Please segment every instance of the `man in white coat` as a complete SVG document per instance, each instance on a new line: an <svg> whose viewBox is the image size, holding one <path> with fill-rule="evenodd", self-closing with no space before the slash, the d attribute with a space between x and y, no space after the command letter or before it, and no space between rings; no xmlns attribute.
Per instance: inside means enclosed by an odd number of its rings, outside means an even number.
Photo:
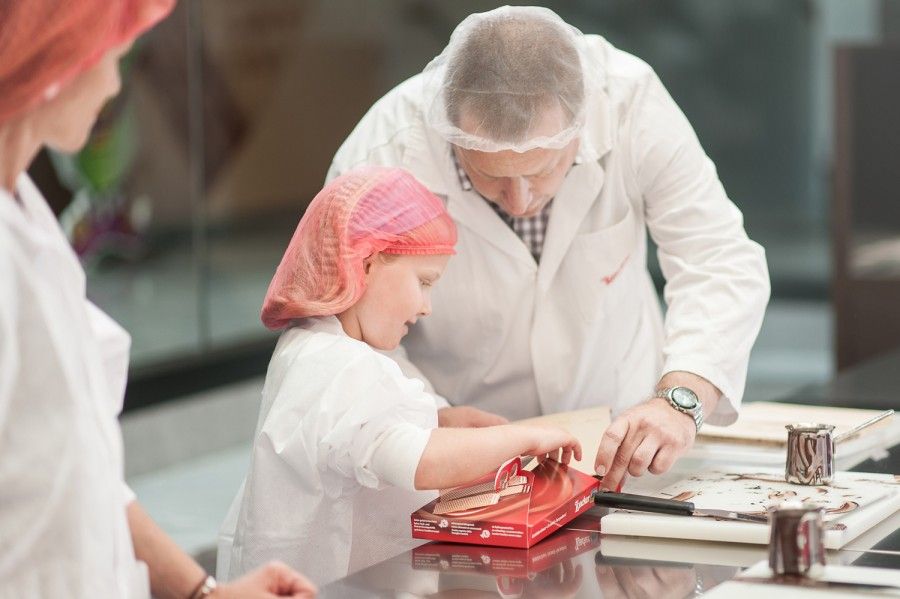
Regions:
<svg viewBox="0 0 900 599"><path fill-rule="evenodd" d="M764 250L746 236L740 211L731 203L689 123L648 65L595 35L583 35L546 8L505 7L466 18L455 30L446 49L419 74L395 87L373 106L337 152L328 179L362 163L405 167L443 199L459 229L458 256L451 261L433 298L433 317L414 326L397 358L406 371L422 377L449 405L440 412L442 426L495 424L494 412L510 419L603 405L612 407L614 419L601 441L594 465L608 489L617 487L625 474L664 473L691 446L702 423L729 424L736 419L744 388L748 360L770 293ZM664 320L647 267L647 230L655 240L664 277L667 312Z"/></svg>

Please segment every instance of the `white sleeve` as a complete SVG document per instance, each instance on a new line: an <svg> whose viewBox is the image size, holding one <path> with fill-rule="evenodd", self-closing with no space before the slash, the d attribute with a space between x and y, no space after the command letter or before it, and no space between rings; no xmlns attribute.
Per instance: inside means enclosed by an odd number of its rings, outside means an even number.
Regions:
<svg viewBox="0 0 900 599"><path fill-rule="evenodd" d="M362 466L370 471L382 482L393 486L415 491L415 476L418 465L430 437L432 431L409 423L399 423L385 430L376 441L371 450L371 454L367 462Z"/></svg>
<svg viewBox="0 0 900 599"><path fill-rule="evenodd" d="M377 488L385 484L400 484L406 488L413 488L415 471L431 430L437 427L437 410L432 396L424 391L421 381L405 378L395 365L391 364L393 372L383 371L376 382L364 393L357 396L355 408L347 413L341 422L351 437L345 452L332 454L333 465L345 472L352 471L354 477L361 486ZM397 443L407 441L413 444L406 448ZM388 361L384 356L377 356L379 360ZM381 478L385 473L389 478Z"/></svg>
<svg viewBox="0 0 900 599"><path fill-rule="evenodd" d="M290 361L283 366L287 371L281 382L272 406L266 417L256 445L276 448L278 461L285 464L301 476L317 478L328 496L337 496L356 486L376 488L386 483L379 476L383 470L392 480L413 480L414 468L409 465L411 460L418 462L418 455L405 458L394 469L384 466L393 456L394 439L410 434L410 426L426 431L437 427L437 412L433 396L424 391L422 382L404 377L395 363L373 350L367 350L363 356L335 352L334 369L312 373L309 366ZM330 380L311 395L310 376L326 376ZM375 459L373 468L373 457L383 445L385 451Z"/></svg>
<svg viewBox="0 0 900 599"><path fill-rule="evenodd" d="M750 352L760 328L770 291L767 266L763 248L748 238L744 229L742 214L726 195L712 162L705 154L691 126L652 70L644 87L635 100L629 153L635 179L642 195L649 232L658 246L659 261L665 280L666 313L663 373L685 370L707 379L721 391L722 397L714 413L707 416L707 422L719 425L735 422L743 394Z"/></svg>

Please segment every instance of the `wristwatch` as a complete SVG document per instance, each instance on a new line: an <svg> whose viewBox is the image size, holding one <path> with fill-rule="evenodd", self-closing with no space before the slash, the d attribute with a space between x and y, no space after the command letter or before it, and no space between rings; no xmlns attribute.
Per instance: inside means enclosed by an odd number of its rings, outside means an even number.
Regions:
<svg viewBox="0 0 900 599"><path fill-rule="evenodd" d="M661 389L657 391L656 397L666 399L673 408L688 415L693 419L698 433L703 423L702 404L695 392L689 388L680 386Z"/></svg>
<svg viewBox="0 0 900 599"><path fill-rule="evenodd" d="M204 599L211 595L218 587L217 583L214 577L205 574L205 577L195 589L189 597L189 599Z"/></svg>

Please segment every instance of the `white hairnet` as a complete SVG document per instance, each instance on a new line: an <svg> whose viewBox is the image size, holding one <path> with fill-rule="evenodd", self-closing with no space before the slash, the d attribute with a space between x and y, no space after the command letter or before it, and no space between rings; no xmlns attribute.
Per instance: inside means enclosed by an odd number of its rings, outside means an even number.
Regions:
<svg viewBox="0 0 900 599"><path fill-rule="evenodd" d="M536 148L560 149L578 135L584 123L587 99L598 80L597 66L591 64L584 35L547 8L505 6L488 12L469 15L454 31L445 50L427 65L424 71L425 116L427 123L448 141L462 148L490 152L509 150L524 152Z"/></svg>

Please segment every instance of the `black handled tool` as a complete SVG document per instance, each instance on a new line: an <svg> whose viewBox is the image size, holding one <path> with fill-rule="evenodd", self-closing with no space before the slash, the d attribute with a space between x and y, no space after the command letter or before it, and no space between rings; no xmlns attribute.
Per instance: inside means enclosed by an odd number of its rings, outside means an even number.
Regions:
<svg viewBox="0 0 900 599"><path fill-rule="evenodd" d="M638 511L684 516L698 516L757 523L768 523L767 515L753 514L717 509L699 509L691 502L625 493L605 491L594 492L594 503L602 507L626 509Z"/></svg>

